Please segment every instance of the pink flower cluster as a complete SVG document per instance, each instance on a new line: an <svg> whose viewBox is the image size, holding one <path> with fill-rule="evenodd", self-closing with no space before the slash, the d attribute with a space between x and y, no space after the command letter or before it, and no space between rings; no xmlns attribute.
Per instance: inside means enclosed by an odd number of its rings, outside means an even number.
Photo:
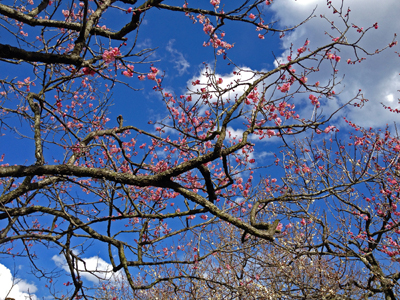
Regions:
<svg viewBox="0 0 400 300"><path fill-rule="evenodd" d="M219 55L224 54L226 49L231 49L233 46L233 44L230 44L222 40L224 39L225 33L221 32L218 37L218 34L214 33L215 28L210 22L210 20L202 15L198 15L197 18L199 19L199 23L203 24L203 29L204 33L208 35L212 35L209 42L204 42L203 45L205 47L212 45L215 49L217 49L217 55ZM223 48L224 49L219 49L217 48Z"/></svg>
<svg viewBox="0 0 400 300"><path fill-rule="evenodd" d="M307 39L303 46L297 49L298 54L296 55L298 56L303 53L307 50L307 46L309 45L310 41L308 40Z"/></svg>
<svg viewBox="0 0 400 300"><path fill-rule="evenodd" d="M25 78L23 82L21 81L16 82L18 83L18 88L26 87L26 91L30 92L30 85L35 86L35 83L30 80L30 77L26 77L28 78ZM2 93L1 95L5 95L5 92L4 94Z"/></svg>
<svg viewBox="0 0 400 300"><path fill-rule="evenodd" d="M325 134L326 133L330 133L328 132L333 131L337 128L336 127L331 125L327 127L324 129Z"/></svg>
<svg viewBox="0 0 400 300"><path fill-rule="evenodd" d="M151 69L151 71L147 76L148 79L151 80L155 80L156 78L156 76L159 71L157 68L153 67L149 68Z"/></svg>
<svg viewBox="0 0 400 300"><path fill-rule="evenodd" d="M83 74L88 75L89 75L93 76L95 73L95 71L88 67L84 67L82 70Z"/></svg>
<svg viewBox="0 0 400 300"><path fill-rule="evenodd" d="M127 67L128 67L127 70L126 70L121 73L127 77L131 77L133 76L133 72L134 66L129 64Z"/></svg>
<svg viewBox="0 0 400 300"><path fill-rule="evenodd" d="M336 60L334 61L339 62L341 58L340 56L336 56L336 55L331 53L327 53L327 59Z"/></svg>
<svg viewBox="0 0 400 300"><path fill-rule="evenodd" d="M210 2L217 10L218 6L219 8L220 0L210 0Z"/></svg>
<svg viewBox="0 0 400 300"><path fill-rule="evenodd" d="M310 98L312 104L317 106L318 108L320 104L320 103L317 97L311 94L309 97L309 100Z"/></svg>
<svg viewBox="0 0 400 300"><path fill-rule="evenodd" d="M285 83L283 84L281 85L283 86L278 86L278 90L279 90L284 93L288 92L290 88L291 84L289 83Z"/></svg>
<svg viewBox="0 0 400 300"><path fill-rule="evenodd" d="M102 56L103 59L107 64L111 62L115 61L115 57L121 55L120 51L118 47L113 47L115 48L110 48L109 50L105 50Z"/></svg>

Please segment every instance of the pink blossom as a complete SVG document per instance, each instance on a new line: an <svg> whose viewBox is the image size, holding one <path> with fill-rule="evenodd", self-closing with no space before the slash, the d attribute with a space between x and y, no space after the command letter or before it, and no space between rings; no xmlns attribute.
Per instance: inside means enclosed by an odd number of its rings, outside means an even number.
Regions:
<svg viewBox="0 0 400 300"><path fill-rule="evenodd" d="M307 173L311 172L310 168L308 166L304 165L303 165L302 169L303 173Z"/></svg>
<svg viewBox="0 0 400 300"><path fill-rule="evenodd" d="M335 59L335 55L331 53L327 53L326 57L328 58L326 59Z"/></svg>
<svg viewBox="0 0 400 300"><path fill-rule="evenodd" d="M307 48L304 46L302 47L297 49L298 54L301 54L305 52Z"/></svg>
<svg viewBox="0 0 400 300"><path fill-rule="evenodd" d="M82 70L85 75L89 75L93 76L95 73L96 72L88 67L84 67Z"/></svg>
<svg viewBox="0 0 400 300"><path fill-rule="evenodd" d="M142 81L145 80L146 76L145 78L145 75L140 75L139 74L138 79Z"/></svg>
<svg viewBox="0 0 400 300"><path fill-rule="evenodd" d="M278 89L282 92L284 93L289 91L291 84L289 83L285 83L281 86L278 86Z"/></svg>
<svg viewBox="0 0 400 300"><path fill-rule="evenodd" d="M250 19L254 19L257 17L255 15L251 13L249 16Z"/></svg>
<svg viewBox="0 0 400 300"><path fill-rule="evenodd" d="M147 78L150 80L155 80L156 78L156 74L154 73L149 73L148 75L147 73Z"/></svg>
<svg viewBox="0 0 400 300"><path fill-rule="evenodd" d="M217 8L217 7L220 3L220 0L210 0L210 2L213 6Z"/></svg>
<svg viewBox="0 0 400 300"><path fill-rule="evenodd" d="M268 137L275 136L275 132L272 130L267 130L267 133Z"/></svg>
<svg viewBox="0 0 400 300"><path fill-rule="evenodd" d="M317 106L318 108L320 103L321 102L319 102L317 97L311 94L309 97L309 100L310 98L312 104Z"/></svg>
<svg viewBox="0 0 400 300"><path fill-rule="evenodd" d="M331 126L333 125L329 126L326 128L324 130L325 133L329 133L329 132L334 130L335 128L335 126Z"/></svg>
<svg viewBox="0 0 400 300"><path fill-rule="evenodd" d="M62 10L62 14L63 14L66 19L69 15L70 14L68 10Z"/></svg>
<svg viewBox="0 0 400 300"><path fill-rule="evenodd" d="M115 61L115 56L117 56L121 55L120 51L118 47L114 47L116 48L110 48L110 50L105 50L102 56L103 59L107 64L113 61Z"/></svg>
<svg viewBox="0 0 400 300"><path fill-rule="evenodd" d="M300 224L304 226L305 224L306 226L306 222L304 218L303 218L300 223Z"/></svg>
<svg viewBox="0 0 400 300"><path fill-rule="evenodd" d="M204 25L203 30L206 34L209 34L213 31L214 27L212 25L208 24L209 25Z"/></svg>
<svg viewBox="0 0 400 300"><path fill-rule="evenodd" d="M132 77L133 76L133 72L134 66L132 65L128 65L128 66L127 70L123 71L122 74L128 77Z"/></svg>

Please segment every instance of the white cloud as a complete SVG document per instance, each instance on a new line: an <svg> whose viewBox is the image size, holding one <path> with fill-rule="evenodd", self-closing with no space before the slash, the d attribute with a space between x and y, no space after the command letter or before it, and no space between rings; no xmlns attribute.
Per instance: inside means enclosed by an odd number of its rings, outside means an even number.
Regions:
<svg viewBox="0 0 400 300"><path fill-rule="evenodd" d="M208 86L209 93L213 95L211 102L216 100L225 102L234 100L242 95L248 87L247 83L251 83L261 76L256 72L247 67L243 66L238 68L232 68L232 72L224 74L210 74L210 69L203 68L200 74L194 76L189 80L187 82L187 86L191 91L200 93L201 88ZM203 105L200 111L200 115L203 115L206 110L213 110L207 105ZM193 98L196 102L198 98L196 94ZM198 80L199 84L194 85L192 84ZM221 78L222 82L217 83ZM209 74L205 74L208 70Z"/></svg>
<svg viewBox="0 0 400 300"><path fill-rule="evenodd" d="M97 283L101 280L116 280L119 275L120 277L120 272L115 273L111 270L113 269L112 265L106 262L101 258L97 256L95 256L88 258L81 258L85 262L79 261L78 264L78 269L80 272L80 276L92 282ZM69 268L67 264L63 255L53 255L52 259L58 267L62 267L65 271L69 272Z"/></svg>
<svg viewBox="0 0 400 300"><path fill-rule="evenodd" d="M381 103L399 109L398 100L400 95L397 91L400 85L399 66L400 60L394 52L399 50L397 46L374 56L367 56L365 61L351 66L346 63L347 58L354 59L354 50L350 48L340 47L341 51L339 54L342 58L338 66L340 74L345 74L345 77L338 89L343 91L339 96L337 104L330 103L331 109L326 107L324 112L328 113L337 106L346 102L354 97L360 89L364 97L369 100L363 109L348 108L344 112L348 119L362 126L383 126L388 123L398 120L398 115L390 112L382 107ZM343 24L340 20L338 14L332 14L333 10L328 8L325 0L281 0L273 3L270 8L275 14L274 18L280 21L280 27L290 27L302 21L317 7L315 13L316 17L281 39L283 51L289 48L292 42L295 50L303 45L306 39L310 40L310 48L314 49L331 41L331 39L325 32L333 33L330 24L319 15L326 15L337 26L343 30ZM379 48L383 48L391 42L395 32L400 33L400 19L398 15L400 8L400 1L396 0L375 1L369 0L345 0L342 8L346 11L349 5L351 10L349 22L365 29L377 22L380 28L371 30L361 39L360 46L372 53ZM360 36L355 29L351 28L348 35L350 42L354 41ZM322 83L330 78L329 74L320 72L318 80ZM333 0L333 4L336 8L340 8L341 0ZM283 60L288 53L284 52L281 56ZM360 57L366 55L360 52Z"/></svg>
<svg viewBox="0 0 400 300"><path fill-rule="evenodd" d="M173 64L174 62L175 66L174 68L177 69L180 76L184 74L190 66L189 62L185 59L184 55L176 49L174 48L173 47L173 43L176 41L173 39L169 41L166 47L166 49L171 55L173 59Z"/></svg>
<svg viewBox="0 0 400 300"><path fill-rule="evenodd" d="M232 139L236 139L237 140L242 139L244 130L240 129L238 129L236 130L229 126L227 129L228 138Z"/></svg>
<svg viewBox="0 0 400 300"><path fill-rule="evenodd" d="M16 300L35 300L38 298L33 294L37 291L37 287L33 284L31 284L21 279L14 277L9 269L5 265L0 264L0 300L4 300L7 297L13 298Z"/></svg>

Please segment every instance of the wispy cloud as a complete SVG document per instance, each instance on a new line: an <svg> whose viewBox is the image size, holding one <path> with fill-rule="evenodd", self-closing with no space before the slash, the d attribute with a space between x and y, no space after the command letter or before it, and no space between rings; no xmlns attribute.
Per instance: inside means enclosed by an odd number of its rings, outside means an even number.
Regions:
<svg viewBox="0 0 400 300"><path fill-rule="evenodd" d="M178 70L179 77L180 76L181 76L185 73L186 73L188 68L190 67L190 63L186 60L183 54L173 47L173 45L175 41L176 40L172 39L167 43L166 49L170 54L172 57L172 61L175 65L174 68Z"/></svg>

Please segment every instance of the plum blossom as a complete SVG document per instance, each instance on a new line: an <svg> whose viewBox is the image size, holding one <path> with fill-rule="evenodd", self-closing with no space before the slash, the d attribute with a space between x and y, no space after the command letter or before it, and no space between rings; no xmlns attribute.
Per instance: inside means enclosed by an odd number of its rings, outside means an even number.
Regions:
<svg viewBox="0 0 400 300"><path fill-rule="evenodd" d="M268 131L267 129L267 134L269 138L272 136L273 136L277 135L275 133L275 131L269 129Z"/></svg>
<svg viewBox="0 0 400 300"><path fill-rule="evenodd" d="M95 73L95 71L88 67L84 67L82 70L83 74L88 75L89 75L93 76Z"/></svg>
<svg viewBox="0 0 400 300"><path fill-rule="evenodd" d="M149 73L148 75L147 73L147 78L150 80L155 80L156 78L156 74L154 73Z"/></svg>
<svg viewBox="0 0 400 300"><path fill-rule="evenodd" d="M116 48L110 48L109 50L105 50L102 56L103 59L107 64L111 62L115 61L115 56L117 56L121 55L120 51L118 47L114 47Z"/></svg>
<svg viewBox="0 0 400 300"><path fill-rule="evenodd" d="M214 27L210 24L205 25L207 24L205 24L203 28L203 30L206 34L210 34L214 29Z"/></svg>
<svg viewBox="0 0 400 300"><path fill-rule="evenodd" d="M284 93L289 91L291 84L289 83L286 83L282 84L282 86L278 86L278 89L282 92Z"/></svg>
<svg viewBox="0 0 400 300"><path fill-rule="evenodd" d="M133 72L134 66L129 64L127 70L126 70L121 73L127 77L131 77L133 76Z"/></svg>
<svg viewBox="0 0 400 300"><path fill-rule="evenodd" d="M210 2L215 8L219 8L218 7L220 3L220 0L210 0Z"/></svg>
<svg viewBox="0 0 400 300"><path fill-rule="evenodd" d="M326 128L324 130L325 133L329 133L329 132L334 130L336 127L331 125L332 126L329 126Z"/></svg>
<svg viewBox="0 0 400 300"><path fill-rule="evenodd" d="M329 53L326 55L327 59L334 59L335 57L336 56L332 53Z"/></svg>
<svg viewBox="0 0 400 300"><path fill-rule="evenodd" d="M318 108L320 104L320 103L317 97L311 94L309 97L309 100L310 98L312 104L317 106Z"/></svg>

